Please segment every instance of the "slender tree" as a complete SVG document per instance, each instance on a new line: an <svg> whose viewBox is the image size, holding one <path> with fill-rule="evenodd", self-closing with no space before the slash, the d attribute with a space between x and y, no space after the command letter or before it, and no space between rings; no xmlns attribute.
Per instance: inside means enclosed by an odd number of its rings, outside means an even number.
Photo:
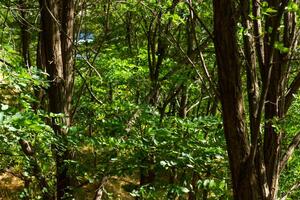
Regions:
<svg viewBox="0 0 300 200"><path fill-rule="evenodd" d="M29 67L31 66L30 49L30 37L29 28L29 24L26 13L27 6L27 2L23 0L19 0L20 20L19 19L21 34L21 43L22 55L25 66Z"/></svg>

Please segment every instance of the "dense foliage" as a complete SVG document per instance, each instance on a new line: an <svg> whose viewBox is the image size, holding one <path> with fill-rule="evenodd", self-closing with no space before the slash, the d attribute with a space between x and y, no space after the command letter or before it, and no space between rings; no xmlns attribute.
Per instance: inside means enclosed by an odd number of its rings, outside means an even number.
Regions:
<svg viewBox="0 0 300 200"><path fill-rule="evenodd" d="M222 122L222 115L217 82L217 73L213 34L213 14L212 1L147 0L105 1L77 0L75 6L75 16L73 50L75 78L70 116L72 122L70 126L64 124L65 113L50 113L48 93L52 83L49 79L49 74L42 62L40 50L41 38L40 8L38 2L26 0L7 0L0 2L0 138L0 173L14 175L23 181L22 190L18 192L16 199L43 199L47 193L55 197L57 181L57 152L62 149L69 152L68 159L64 160L72 183L65 198L69 195L76 199L92 199L98 190L104 191L103 199L233 199L232 186ZM285 132L282 149L287 149L294 136L299 130L299 118L300 98L295 94L296 98L287 115L280 119L274 118L273 128ZM299 153L298 148L288 162L287 167L281 176L279 196L289 195L292 200L298 197L299 173ZM276 11L265 2L260 5L262 9L262 17L271 15ZM249 33L238 23L237 32L240 45L243 45L243 36ZM57 134L52 126L53 120L67 132L66 136ZM285 12L294 12L298 17L299 7L291 1ZM275 48L282 52L288 51L285 46L277 41ZM295 61L291 70L297 71L298 61ZM242 69L242 80L246 79L246 69ZM243 94L248 90L243 84ZM122 186L116 189L120 181Z"/></svg>

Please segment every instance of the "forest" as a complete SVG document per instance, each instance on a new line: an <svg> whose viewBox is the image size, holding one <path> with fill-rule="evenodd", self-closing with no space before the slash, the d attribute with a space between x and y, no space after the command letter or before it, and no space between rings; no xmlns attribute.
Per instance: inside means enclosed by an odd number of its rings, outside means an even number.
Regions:
<svg viewBox="0 0 300 200"><path fill-rule="evenodd" d="M226 200L300 200L300 93L300 48L299 0L47 0L0 0L0 200L7 200Z"/></svg>

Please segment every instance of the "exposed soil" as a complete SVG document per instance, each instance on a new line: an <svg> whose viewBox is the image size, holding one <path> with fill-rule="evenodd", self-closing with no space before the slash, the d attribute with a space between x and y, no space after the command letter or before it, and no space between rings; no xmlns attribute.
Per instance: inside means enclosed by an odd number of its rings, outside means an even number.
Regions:
<svg viewBox="0 0 300 200"><path fill-rule="evenodd" d="M105 194L103 199L124 200L134 200L134 199L129 193L124 190L124 186L132 184L135 184L134 181L128 178L112 177L107 182L104 187L105 191L104 194ZM17 200L19 199L18 195L21 190L23 189L24 185L23 181L16 177L8 173L4 173L0 175L0 200ZM76 192L76 200L92 200L94 196L97 189L97 185L96 184L92 184L84 187L80 190Z"/></svg>
<svg viewBox="0 0 300 200"><path fill-rule="evenodd" d="M23 181L16 177L8 173L2 173L4 174L0 174L0 200L14 200L18 199L18 194L22 189L24 186L24 185Z"/></svg>

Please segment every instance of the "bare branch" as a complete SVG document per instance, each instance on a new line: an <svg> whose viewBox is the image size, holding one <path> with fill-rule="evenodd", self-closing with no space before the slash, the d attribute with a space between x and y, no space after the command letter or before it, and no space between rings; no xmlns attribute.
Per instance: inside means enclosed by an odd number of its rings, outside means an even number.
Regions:
<svg viewBox="0 0 300 200"><path fill-rule="evenodd" d="M126 124L126 126L125 130L127 133L130 132L133 126L136 122L137 118L140 117L141 113L141 110L136 110L133 114L131 118L130 118Z"/></svg>
<svg viewBox="0 0 300 200"><path fill-rule="evenodd" d="M206 81L205 80L198 69L197 68L195 64L191 59L185 52L181 46L179 45L181 44L176 43L176 45L177 47L180 51L186 58L193 68L194 68L196 73L199 78L199 79L205 86L206 91L208 92L210 97L213 98L214 98L214 96L207 86L205 85ZM213 83L208 79L209 84L210 86L213 90L217 96L219 96L219 92L218 92L217 88L215 88ZM172 34L171 35L171 39L167 38L171 44L174 40L176 42L176 40ZM206 76L208 75L206 74L205 74ZM203 68L203 65L202 66Z"/></svg>
<svg viewBox="0 0 300 200"><path fill-rule="evenodd" d="M299 90L300 86L300 72L298 72L298 73L292 82L285 97L285 105L284 112L286 113L288 110L290 106L291 105L294 98L294 93L295 95L298 90Z"/></svg>
<svg viewBox="0 0 300 200"><path fill-rule="evenodd" d="M288 160L291 156L295 150L295 148L299 145L300 141L300 132L298 132L294 137L288 148L284 154L279 164L280 166L279 165L279 170L282 171L286 165L286 164Z"/></svg>
<svg viewBox="0 0 300 200"><path fill-rule="evenodd" d="M95 200L101 200L103 195L104 184L105 185L107 183L108 179L107 177L103 177L101 182L97 190L96 189L96 193L94 199Z"/></svg>
<svg viewBox="0 0 300 200"><path fill-rule="evenodd" d="M186 112L188 113L190 111L200 103L200 100L198 100L198 101L189 107Z"/></svg>
<svg viewBox="0 0 300 200"><path fill-rule="evenodd" d="M298 182L291 187L289 191L284 194L284 196L279 200L286 200L288 196L294 192L294 191L300 187L300 181Z"/></svg>
<svg viewBox="0 0 300 200"><path fill-rule="evenodd" d="M86 79L85 79L79 70L76 70L80 77L83 79L87 89L88 89L89 92L91 96L95 101L101 105L104 103L96 97L94 93L93 93L91 89L87 83Z"/></svg>
<svg viewBox="0 0 300 200"><path fill-rule="evenodd" d="M14 66L8 62L0 58L0 62L1 62L10 67L14 68Z"/></svg>
<svg viewBox="0 0 300 200"><path fill-rule="evenodd" d="M189 8L192 12L201 25L207 33L212 40L214 40L214 36L213 35L201 19L197 14L195 10L191 4L189 3L191 2L186 1L186 3L189 7Z"/></svg>

